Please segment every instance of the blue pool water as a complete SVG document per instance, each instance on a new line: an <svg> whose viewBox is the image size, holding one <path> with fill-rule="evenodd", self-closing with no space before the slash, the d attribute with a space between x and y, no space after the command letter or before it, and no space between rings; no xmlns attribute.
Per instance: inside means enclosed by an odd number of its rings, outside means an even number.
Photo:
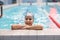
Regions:
<svg viewBox="0 0 60 40"><path fill-rule="evenodd" d="M34 16L34 24L39 24L43 25L44 28L49 28L50 19L49 21L49 19L43 10L47 10L45 11L49 13L50 9L50 7L48 6L42 6L42 7L34 5L30 6L26 5L28 6L24 5L19 5L21 6L17 6L6 9L3 10L3 16L4 17L0 18L0 29L11 29L11 25L14 24L20 24L18 23L23 24L24 24L24 18L27 12L32 12Z"/></svg>

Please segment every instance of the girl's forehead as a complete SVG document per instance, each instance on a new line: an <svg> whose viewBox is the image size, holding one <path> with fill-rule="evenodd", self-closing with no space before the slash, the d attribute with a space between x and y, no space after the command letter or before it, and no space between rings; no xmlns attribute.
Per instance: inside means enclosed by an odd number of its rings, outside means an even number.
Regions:
<svg viewBox="0 0 60 40"><path fill-rule="evenodd" d="M25 18L33 18L33 16L25 16Z"/></svg>

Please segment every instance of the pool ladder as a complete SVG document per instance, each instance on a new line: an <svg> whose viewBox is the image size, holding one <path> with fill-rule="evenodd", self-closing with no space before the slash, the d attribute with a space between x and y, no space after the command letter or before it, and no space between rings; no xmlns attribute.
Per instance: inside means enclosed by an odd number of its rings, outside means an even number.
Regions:
<svg viewBox="0 0 60 40"><path fill-rule="evenodd" d="M0 5L0 19L3 15L3 12L2 5Z"/></svg>

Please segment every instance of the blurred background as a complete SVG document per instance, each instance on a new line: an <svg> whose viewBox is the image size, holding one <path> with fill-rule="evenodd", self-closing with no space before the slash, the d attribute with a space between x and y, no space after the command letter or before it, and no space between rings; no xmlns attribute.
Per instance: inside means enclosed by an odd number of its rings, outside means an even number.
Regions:
<svg viewBox="0 0 60 40"><path fill-rule="evenodd" d="M21 2L26 3L30 2L35 3L39 1L40 2L60 2L60 0L0 0L0 3L6 4L10 4L19 3Z"/></svg>

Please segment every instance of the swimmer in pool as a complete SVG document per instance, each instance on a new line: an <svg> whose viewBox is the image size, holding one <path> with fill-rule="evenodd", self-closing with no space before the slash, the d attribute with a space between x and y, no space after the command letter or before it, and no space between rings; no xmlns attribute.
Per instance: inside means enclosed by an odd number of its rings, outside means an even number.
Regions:
<svg viewBox="0 0 60 40"><path fill-rule="evenodd" d="M25 17L25 24L23 25L17 24L13 24L12 26L12 30L16 30L23 29L34 30L42 30L43 28L43 26L39 25L33 25L34 20L34 16L30 13L27 13Z"/></svg>

